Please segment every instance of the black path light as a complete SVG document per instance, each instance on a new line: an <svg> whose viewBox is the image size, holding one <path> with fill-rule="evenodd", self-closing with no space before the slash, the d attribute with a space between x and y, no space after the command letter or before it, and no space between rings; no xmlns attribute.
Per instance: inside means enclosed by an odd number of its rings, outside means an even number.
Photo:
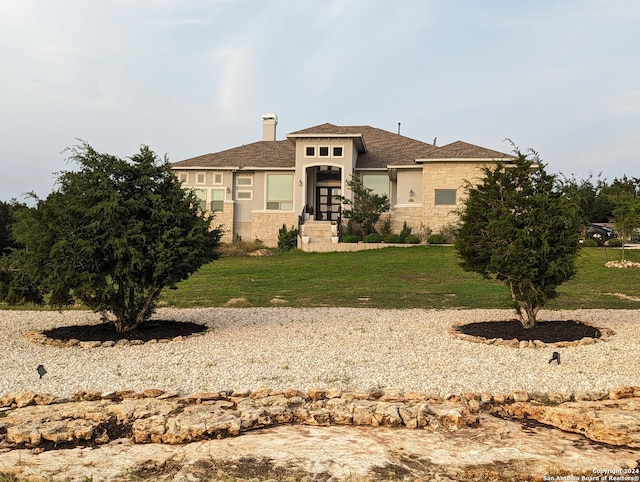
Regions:
<svg viewBox="0 0 640 482"><path fill-rule="evenodd" d="M556 361L559 366L560 362L560 356L559 352L555 351L554 351L552 355L552 357L550 361L549 359L549 363L551 363L554 361Z"/></svg>

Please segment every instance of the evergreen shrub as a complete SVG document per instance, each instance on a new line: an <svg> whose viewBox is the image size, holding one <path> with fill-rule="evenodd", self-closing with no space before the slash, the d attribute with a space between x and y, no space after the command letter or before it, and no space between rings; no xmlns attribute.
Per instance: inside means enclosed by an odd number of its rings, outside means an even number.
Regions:
<svg viewBox="0 0 640 482"><path fill-rule="evenodd" d="M441 234L432 234L427 240L428 244L445 244L447 240L445 236Z"/></svg>
<svg viewBox="0 0 640 482"><path fill-rule="evenodd" d="M420 240L418 236L413 234L408 234L410 235L407 235L404 241L407 244L419 244L420 242Z"/></svg>
<svg viewBox="0 0 640 482"><path fill-rule="evenodd" d="M400 235L391 233L392 234L387 234L383 239L385 244L386 243L401 243Z"/></svg>
<svg viewBox="0 0 640 482"><path fill-rule="evenodd" d="M363 242L368 243L381 243L382 241L382 236L380 236L380 234L374 232L367 235L363 237Z"/></svg>
<svg viewBox="0 0 640 482"><path fill-rule="evenodd" d="M353 234L349 234L342 237L341 242L346 243L358 243L360 239L358 235Z"/></svg>

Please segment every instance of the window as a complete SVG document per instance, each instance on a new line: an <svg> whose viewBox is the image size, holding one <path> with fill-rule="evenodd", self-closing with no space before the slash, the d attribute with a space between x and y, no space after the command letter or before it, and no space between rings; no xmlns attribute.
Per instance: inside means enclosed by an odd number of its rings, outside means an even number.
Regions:
<svg viewBox="0 0 640 482"><path fill-rule="evenodd" d="M211 204L210 211L223 211L224 203L224 196L225 191L222 189L212 189L211 192Z"/></svg>
<svg viewBox="0 0 640 482"><path fill-rule="evenodd" d="M363 184L365 188L372 189L374 194L381 195L389 195L389 178L387 174L366 174L362 176Z"/></svg>
<svg viewBox="0 0 640 482"><path fill-rule="evenodd" d="M267 174L267 198L266 209L271 210L289 210L293 209L293 175L289 174Z"/></svg>
<svg viewBox="0 0 640 482"><path fill-rule="evenodd" d="M207 195L205 190L197 189L193 191L199 201L199 206L202 211L206 211L206 199Z"/></svg>
<svg viewBox="0 0 640 482"><path fill-rule="evenodd" d="M178 174L178 178L181 183L186 184L188 183L188 173L186 172L181 172Z"/></svg>
<svg viewBox="0 0 640 482"><path fill-rule="evenodd" d="M253 192L251 191L237 191L236 194L236 198L239 200L252 200L253 198Z"/></svg>
<svg viewBox="0 0 640 482"><path fill-rule="evenodd" d="M253 177L251 176L238 176L236 180L236 185L239 186L245 187L249 187L253 186Z"/></svg>
<svg viewBox="0 0 640 482"><path fill-rule="evenodd" d="M198 185L202 185L206 184L206 173L204 172L197 172L196 175L196 184Z"/></svg>
<svg viewBox="0 0 640 482"><path fill-rule="evenodd" d="M217 172L213 174L213 179L214 179L213 183L214 185L218 185L222 184L223 180L223 176L222 173Z"/></svg>
<svg viewBox="0 0 640 482"><path fill-rule="evenodd" d="M435 205L456 205L456 195L457 193L455 189L435 189Z"/></svg>
<svg viewBox="0 0 640 482"><path fill-rule="evenodd" d="M330 157L343 158L344 156L344 150L343 146L305 146L304 156L308 158L313 157L322 157L326 158Z"/></svg>

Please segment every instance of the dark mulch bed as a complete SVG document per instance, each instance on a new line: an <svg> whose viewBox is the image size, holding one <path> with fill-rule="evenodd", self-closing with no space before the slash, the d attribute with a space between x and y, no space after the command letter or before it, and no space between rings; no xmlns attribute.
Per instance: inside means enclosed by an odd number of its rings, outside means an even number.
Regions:
<svg viewBox="0 0 640 482"><path fill-rule="evenodd" d="M539 340L545 343L554 343L580 340L585 337L598 338L602 335L598 328L586 325L578 321L570 320L539 322L535 328L527 329L523 328L520 322L516 320L510 321L501 321L473 323L460 326L460 331L465 334L481 337L488 339L499 338L506 340L517 339L521 341L528 341Z"/></svg>
<svg viewBox="0 0 640 482"><path fill-rule="evenodd" d="M154 320L156 319L145 322L136 329L123 333L117 333L112 324L107 323L91 325L81 325L61 327L49 330L43 332L44 335L50 338L60 340L65 340L76 339L80 341L117 341L122 339L133 340L141 340L144 342L154 339L170 339L180 336L188 336L206 331L208 327L191 322L179 322L168 320Z"/></svg>

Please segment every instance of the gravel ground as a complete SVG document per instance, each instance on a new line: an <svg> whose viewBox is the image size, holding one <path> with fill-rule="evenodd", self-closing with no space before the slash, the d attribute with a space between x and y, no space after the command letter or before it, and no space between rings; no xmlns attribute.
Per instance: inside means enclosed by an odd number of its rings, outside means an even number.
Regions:
<svg viewBox="0 0 640 482"><path fill-rule="evenodd" d="M506 394L518 390L531 392L562 391L582 392L606 390L619 385L640 385L640 310L545 311L541 313L541 320L577 319L615 330L610 341L584 346L557 349L561 354L562 365L548 364L553 348L519 349L461 341L447 333L452 324L510 319L513 313L507 310L387 310L348 308L209 308L184 310L160 309L156 316L160 318L199 322L213 328L206 335L164 344L86 349L46 346L28 341L25 332L98 321L98 316L87 312L44 312L0 311L0 352L2 359L0 378L0 395L31 390L66 397L79 390L112 391L130 389L139 391L152 387L184 394L200 391L256 389L261 387L306 389L338 386L353 390L366 390L374 386L421 392L442 396L473 391ZM49 373L40 380L35 368L41 363Z"/></svg>

